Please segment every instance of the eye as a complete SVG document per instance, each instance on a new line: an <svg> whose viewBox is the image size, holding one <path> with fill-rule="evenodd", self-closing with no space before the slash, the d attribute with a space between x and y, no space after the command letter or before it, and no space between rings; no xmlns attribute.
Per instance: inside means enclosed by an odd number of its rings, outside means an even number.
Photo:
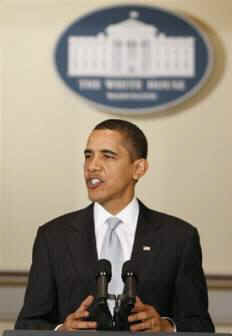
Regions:
<svg viewBox="0 0 232 336"><path fill-rule="evenodd" d="M91 154L90 153L86 153L84 154L85 160L89 158L90 158Z"/></svg>
<svg viewBox="0 0 232 336"><path fill-rule="evenodd" d="M104 154L104 158L109 159L115 159L115 157L110 154Z"/></svg>

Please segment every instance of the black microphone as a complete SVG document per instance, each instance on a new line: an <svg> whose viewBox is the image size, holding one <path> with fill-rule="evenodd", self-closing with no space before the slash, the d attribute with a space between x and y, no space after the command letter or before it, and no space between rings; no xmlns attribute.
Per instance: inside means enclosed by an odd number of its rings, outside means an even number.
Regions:
<svg viewBox="0 0 232 336"><path fill-rule="evenodd" d="M115 319L115 329L118 330L129 330L130 328L128 320L128 316L129 316L134 306L136 299L136 285L137 277L134 271L134 267L132 261L127 261L123 264L122 271L122 280L123 280L125 284L123 294L119 296L118 301L119 301L117 305L118 306L115 310L114 321Z"/></svg>
<svg viewBox="0 0 232 336"><path fill-rule="evenodd" d="M108 297L108 284L111 280L112 274L111 268L111 264L108 260L104 259L102 259L98 261L96 276L96 299L100 300L101 299L107 299Z"/></svg>
<svg viewBox="0 0 232 336"><path fill-rule="evenodd" d="M107 300L109 296L108 291L108 283L110 282L112 274L111 269L111 264L107 259L102 259L98 261L96 276L96 292L94 300L90 307L88 308L89 314L87 320L92 321L97 321L97 330L113 330L113 322L111 314L108 307Z"/></svg>
<svg viewBox="0 0 232 336"><path fill-rule="evenodd" d="M135 272L134 269L133 263L129 260L125 262L122 269L122 279L125 284L124 291L123 295L125 295L134 305L136 298L136 287L137 277Z"/></svg>

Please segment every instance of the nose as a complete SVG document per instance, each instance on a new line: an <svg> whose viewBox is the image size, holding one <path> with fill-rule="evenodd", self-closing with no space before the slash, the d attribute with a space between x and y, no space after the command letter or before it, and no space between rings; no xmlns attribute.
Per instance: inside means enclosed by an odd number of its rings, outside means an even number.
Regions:
<svg viewBox="0 0 232 336"><path fill-rule="evenodd" d="M95 157L89 158L89 160L87 160L86 165L86 167L89 172L98 171L101 169L101 164L99 158L97 156L93 156Z"/></svg>

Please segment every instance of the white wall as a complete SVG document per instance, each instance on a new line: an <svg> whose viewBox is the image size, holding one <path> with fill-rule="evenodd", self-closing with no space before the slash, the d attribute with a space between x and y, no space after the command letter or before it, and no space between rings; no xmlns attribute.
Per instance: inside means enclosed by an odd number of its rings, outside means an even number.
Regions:
<svg viewBox="0 0 232 336"><path fill-rule="evenodd" d="M111 0L58 0L9 0L0 2L0 157L1 161L0 180L1 187L0 240L0 270L29 270L32 243L37 227L52 218L65 212L74 210L87 204L87 198L82 176L83 150L87 135L96 123L111 116L90 106L65 87L56 73L53 62L54 47L59 36L67 26L80 16L100 6L130 2ZM139 118L131 117L127 119L137 123L147 135L150 143L150 171L138 187L138 196L151 207L182 217L199 228L203 246L205 270L209 273L232 274L231 253L232 223L231 204L232 139L231 130L232 119L231 106L232 68L232 19L232 0L159 0L155 1L138 1L137 3L157 5L194 18L209 35L215 49L216 60L212 77L203 90L188 102L170 111Z"/></svg>

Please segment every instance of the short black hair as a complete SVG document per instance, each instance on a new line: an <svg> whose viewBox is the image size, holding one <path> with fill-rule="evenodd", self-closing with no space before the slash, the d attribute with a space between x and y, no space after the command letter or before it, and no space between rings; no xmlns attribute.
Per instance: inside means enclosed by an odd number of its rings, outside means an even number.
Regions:
<svg viewBox="0 0 232 336"><path fill-rule="evenodd" d="M101 122L95 126L94 130L101 130L105 129L117 131L123 135L125 136L125 137L132 147L133 151L132 155L134 159L147 158L148 150L148 143L146 137L143 132L139 127L132 123L128 121L120 119L108 119Z"/></svg>

